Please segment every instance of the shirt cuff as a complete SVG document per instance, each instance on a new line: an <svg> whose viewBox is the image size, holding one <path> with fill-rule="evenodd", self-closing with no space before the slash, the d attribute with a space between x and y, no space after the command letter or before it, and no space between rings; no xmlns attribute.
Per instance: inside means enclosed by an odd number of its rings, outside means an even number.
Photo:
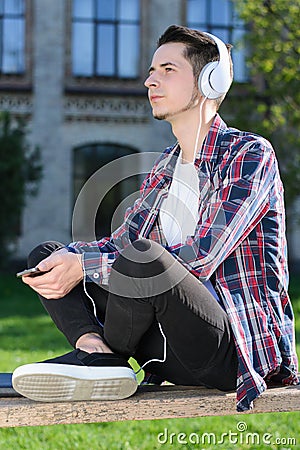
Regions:
<svg viewBox="0 0 300 450"><path fill-rule="evenodd" d="M77 254L78 253L75 248L69 245L64 247L69 251L67 252L76 253Z"/></svg>
<svg viewBox="0 0 300 450"><path fill-rule="evenodd" d="M88 282L93 282L99 285L108 285L109 278L110 266L108 266L109 262L109 258L107 254L100 254L97 252L83 252L82 263L84 274L85 280Z"/></svg>

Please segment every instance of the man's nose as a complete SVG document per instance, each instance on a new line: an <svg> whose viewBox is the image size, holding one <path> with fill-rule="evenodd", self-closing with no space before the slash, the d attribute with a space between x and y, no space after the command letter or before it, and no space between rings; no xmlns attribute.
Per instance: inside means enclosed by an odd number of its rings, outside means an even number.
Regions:
<svg viewBox="0 0 300 450"><path fill-rule="evenodd" d="M149 75L145 81L144 84L147 88L155 86L157 86L159 83L157 76L153 75L155 74L153 73Z"/></svg>

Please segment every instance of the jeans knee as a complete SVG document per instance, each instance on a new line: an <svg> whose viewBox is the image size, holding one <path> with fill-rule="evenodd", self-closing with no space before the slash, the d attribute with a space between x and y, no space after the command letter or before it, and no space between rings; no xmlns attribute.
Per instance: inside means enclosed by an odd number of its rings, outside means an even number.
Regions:
<svg viewBox="0 0 300 450"><path fill-rule="evenodd" d="M113 270L111 274L111 282L116 282L116 278L118 273L128 277L147 278L163 274L168 267L175 261L171 255L169 255L162 245L149 239L139 239L127 246L121 253L113 265Z"/></svg>
<svg viewBox="0 0 300 450"><path fill-rule="evenodd" d="M41 261L47 257L56 250L57 250L66 246L65 245L59 242L55 241L46 241L36 246L29 254L27 259L28 267L35 267Z"/></svg>
<svg viewBox="0 0 300 450"><path fill-rule="evenodd" d="M154 242L149 239L143 238L139 239L138 239L134 241L133 240L132 246L137 250L142 252L147 251L151 248L151 243Z"/></svg>
<svg viewBox="0 0 300 450"><path fill-rule="evenodd" d="M135 255L136 259L136 262L149 263L154 262L152 261L158 260L165 251L164 247L160 244L150 239L142 238L133 242L131 246L131 250L129 249L128 253L131 255ZM125 251L126 253L126 248Z"/></svg>

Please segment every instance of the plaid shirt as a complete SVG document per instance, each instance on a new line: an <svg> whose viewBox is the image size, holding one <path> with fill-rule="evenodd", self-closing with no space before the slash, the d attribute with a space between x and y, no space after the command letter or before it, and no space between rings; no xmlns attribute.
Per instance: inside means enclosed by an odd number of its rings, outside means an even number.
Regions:
<svg viewBox="0 0 300 450"><path fill-rule="evenodd" d="M107 285L112 265L123 248L136 239L144 237L152 239L160 243L193 274L202 281L209 280L213 274L214 287L229 318L233 332L239 361L237 384L237 411L247 410L252 407L252 401L264 391L270 379L286 384L297 384L297 359L295 347L293 311L288 294L288 281L283 190L275 154L269 142L259 136L227 127L217 114L206 138L194 161L198 171L200 191L199 206L199 219L194 236L188 236L185 242L172 247L167 246L159 221L159 210L162 200L167 196L176 162L180 149L178 144L164 150L143 182L138 200L126 211L124 223L109 237L91 243L77 242L70 244L82 253L86 280Z"/></svg>

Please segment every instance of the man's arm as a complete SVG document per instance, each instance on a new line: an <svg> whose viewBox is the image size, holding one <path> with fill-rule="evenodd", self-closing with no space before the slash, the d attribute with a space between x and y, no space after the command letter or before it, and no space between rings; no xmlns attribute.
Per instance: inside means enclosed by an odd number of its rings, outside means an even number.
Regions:
<svg viewBox="0 0 300 450"><path fill-rule="evenodd" d="M82 255L78 254L70 253L65 249L60 249L46 258L37 265L42 274L34 277L28 276L23 276L22 279L24 283L28 285L39 294L48 299L56 299L64 297L67 294L83 279L82 259Z"/></svg>
<svg viewBox="0 0 300 450"><path fill-rule="evenodd" d="M153 188L153 179L155 180L154 185L161 174L164 173L165 160L174 147L168 148L162 153L158 157L151 170L146 176L140 188L140 195L133 205L126 210L123 223L110 237L104 238L98 241L86 242L79 241L71 243L69 246L77 252L82 254L82 263L84 274L86 281L91 281L101 285L107 285L109 278L112 266L122 250L134 240L138 238L137 223L140 208L147 196L152 194Z"/></svg>
<svg viewBox="0 0 300 450"><path fill-rule="evenodd" d="M205 208L201 209L199 220L196 230L195 236L187 239L186 243L168 248L175 258L192 271L202 280L208 280L216 269L237 247L266 214L270 206L270 190L273 185L278 169L274 152L271 146L264 145L264 140L246 143L238 152L223 172L221 166L219 175L221 179L219 187L213 192L209 201Z"/></svg>

